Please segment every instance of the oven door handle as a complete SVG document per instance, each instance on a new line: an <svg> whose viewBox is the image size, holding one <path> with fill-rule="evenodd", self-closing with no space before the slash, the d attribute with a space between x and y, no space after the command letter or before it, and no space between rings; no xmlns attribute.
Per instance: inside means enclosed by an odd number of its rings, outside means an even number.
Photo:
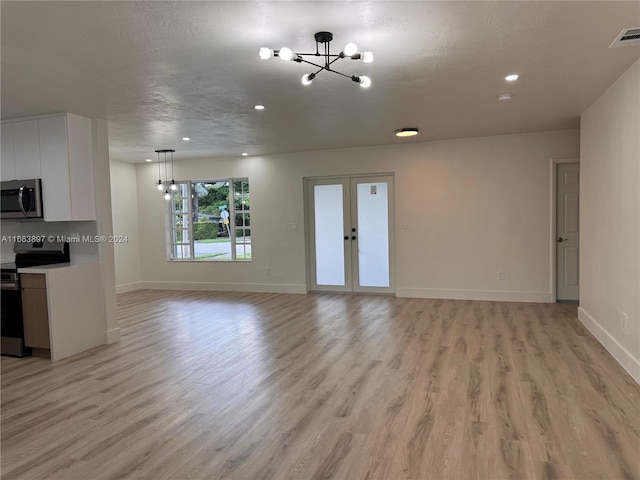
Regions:
<svg viewBox="0 0 640 480"><path fill-rule="evenodd" d="M18 199L18 201L19 207L23 215L25 216L29 215L25 209L23 204L24 192L26 185L24 185L19 188Z"/></svg>
<svg viewBox="0 0 640 480"><path fill-rule="evenodd" d="M20 290L19 284L16 280L16 282L4 282L0 284L0 290Z"/></svg>

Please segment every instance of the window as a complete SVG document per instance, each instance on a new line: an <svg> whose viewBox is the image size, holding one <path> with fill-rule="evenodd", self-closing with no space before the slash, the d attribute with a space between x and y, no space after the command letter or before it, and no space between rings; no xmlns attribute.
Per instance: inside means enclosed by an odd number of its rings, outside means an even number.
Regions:
<svg viewBox="0 0 640 480"><path fill-rule="evenodd" d="M170 221L169 260L220 261L251 261L251 230L249 182L247 178L234 178L232 179L197 180L177 182L177 190L173 193L169 208Z"/></svg>

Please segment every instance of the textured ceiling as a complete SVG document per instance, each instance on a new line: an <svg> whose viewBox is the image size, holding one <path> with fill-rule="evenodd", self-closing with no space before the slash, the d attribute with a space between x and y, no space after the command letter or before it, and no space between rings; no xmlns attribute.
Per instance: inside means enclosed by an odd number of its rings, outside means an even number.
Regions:
<svg viewBox="0 0 640 480"><path fill-rule="evenodd" d="M640 26L640 2L105 2L1 2L1 106L3 119L61 112L109 119L111 159L140 163L158 148L176 148L176 160L184 158L266 154L572 128L579 127L579 116L640 54L640 47L608 48L621 29ZM334 32L333 50L340 50L349 40L376 54L372 64L340 60L335 68L348 74L370 75L374 85L365 90L347 79L323 71L310 87L301 85L300 77L311 70L301 64L273 59L261 62L257 54L259 46L288 47L304 52L314 51L313 33L323 30ZM393 134L396 127L419 126L420 136L399 141ZM496 96L508 92L514 94L511 102L497 102ZM515 71L521 78L509 85L503 77ZM254 111L255 103L267 106L263 112Z"/></svg>

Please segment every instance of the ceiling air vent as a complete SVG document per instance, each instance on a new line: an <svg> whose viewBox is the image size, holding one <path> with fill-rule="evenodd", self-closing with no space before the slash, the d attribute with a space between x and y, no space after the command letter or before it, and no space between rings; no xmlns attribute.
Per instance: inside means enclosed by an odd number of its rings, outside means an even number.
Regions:
<svg viewBox="0 0 640 480"><path fill-rule="evenodd" d="M635 45L640 45L640 26L635 28L630 28L622 30L610 46L609 48L621 47Z"/></svg>

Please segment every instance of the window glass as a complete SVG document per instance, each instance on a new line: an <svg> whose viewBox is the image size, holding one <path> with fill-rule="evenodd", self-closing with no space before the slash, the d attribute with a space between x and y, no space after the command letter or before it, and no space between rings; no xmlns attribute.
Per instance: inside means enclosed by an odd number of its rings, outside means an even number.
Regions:
<svg viewBox="0 0 640 480"><path fill-rule="evenodd" d="M171 232L170 239L170 260L224 261L236 260L241 261L251 260L250 200L249 179L216 179L212 180L194 180L180 183L170 202Z"/></svg>

